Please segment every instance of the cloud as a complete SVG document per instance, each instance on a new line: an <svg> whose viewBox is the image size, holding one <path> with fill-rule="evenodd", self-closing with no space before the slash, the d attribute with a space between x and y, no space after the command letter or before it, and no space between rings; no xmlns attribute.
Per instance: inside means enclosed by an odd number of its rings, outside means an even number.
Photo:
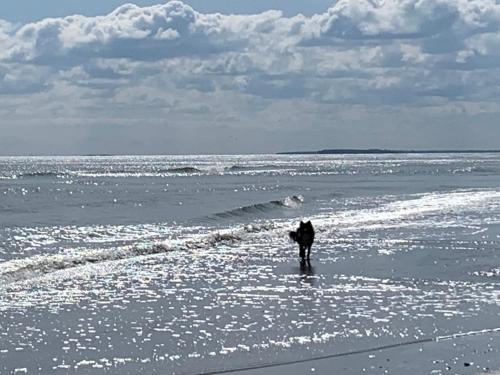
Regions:
<svg viewBox="0 0 500 375"><path fill-rule="evenodd" d="M69 64L80 64L92 58L124 58L149 61L182 56L205 56L231 50L240 50L246 46L253 35L268 32L267 28L272 26L274 22L282 16L280 12L269 12L254 16L226 16L218 14L204 15L193 10L190 6L178 1L172 1L165 4L142 8L131 4L123 5L108 15L95 17L73 16L62 18L48 19L25 25L18 29L12 39L16 42L11 44L4 56L5 60L10 61L52 65L60 63Z"/></svg>
<svg viewBox="0 0 500 375"><path fill-rule="evenodd" d="M8 22L1 19L0 20L0 43L6 40L9 33L12 28L12 25Z"/></svg>
<svg viewBox="0 0 500 375"><path fill-rule="evenodd" d="M429 72L445 68L459 70L496 64L499 44L500 6L494 0L411 0L361 1L339 0L323 14L307 17L300 15L288 18L276 11L253 15L201 14L182 2L174 1L150 7L140 7L129 4L120 7L108 15L95 17L72 16L64 18L48 19L22 26L14 32L9 25L0 25L0 41L5 47L0 59L6 63L27 64L45 66L60 70L81 66L97 78L106 71L96 69L96 60L118 61L125 60L132 65L136 62L147 62L165 66L165 60L170 60L168 69L179 76L186 76L186 82L178 82L181 87L197 87L205 91L224 86L222 75L247 76L247 92L268 97L274 92L278 98L290 95L289 86L307 78L345 76L366 77L358 80L360 89L372 88L381 82L380 75L396 85L398 80L390 76L397 75L401 84L408 82L414 74L405 77L401 67L410 67ZM321 95L321 85L301 90L304 95ZM151 67L147 73L143 68L139 74L161 74L159 67ZM278 79L258 83L260 77L279 75ZM194 71L186 74L183 64L193 67ZM283 82L288 75L290 82ZM341 86L343 80L335 80Z"/></svg>
<svg viewBox="0 0 500 375"><path fill-rule="evenodd" d="M263 126L275 123L284 128L294 123L328 123L342 118L352 121L354 105L370 123L371 114L382 109L396 118L425 111L444 116L457 113L474 116L480 113L497 113L500 92L500 2L492 0L338 0L325 12L311 16L298 15L286 18L279 10L250 15L203 14L178 0L148 7L125 4L109 14L95 17L74 16L48 19L23 25L13 25L0 19L0 92L3 96L0 111L14 123L35 118L54 123L80 123L88 119L108 124L134 121L164 121L194 128L222 122L236 126L249 126L259 117ZM301 108L313 109L320 116L313 121ZM270 116L269 109L278 109L279 113ZM290 120L286 112L295 114ZM333 107L336 116L329 114Z"/></svg>
<svg viewBox="0 0 500 375"><path fill-rule="evenodd" d="M14 64L6 65L0 64L0 95L27 95L44 91L50 88L51 83L46 78L44 73L48 73L47 69L41 69L21 64Z"/></svg>
<svg viewBox="0 0 500 375"><path fill-rule="evenodd" d="M336 4L323 14L312 17L310 26L314 31L311 39L332 38L340 40L376 40L380 42L384 40L428 38L441 37L445 35L460 37L488 31L498 30L500 12L499 5L493 0L361 0L357 1L339 0Z"/></svg>
<svg viewBox="0 0 500 375"><path fill-rule="evenodd" d="M179 2L171 2L164 5L144 8L130 4L121 6L109 15L97 17L72 16L58 19L46 19L39 22L24 25L13 35L17 43L11 47L7 53L7 60L51 65L62 62L69 64L78 64L95 57L108 58L129 58L139 60L149 60L193 53L195 49L193 44L204 49L210 49L209 42L201 37L204 33L198 33L195 29L197 14L190 7Z"/></svg>

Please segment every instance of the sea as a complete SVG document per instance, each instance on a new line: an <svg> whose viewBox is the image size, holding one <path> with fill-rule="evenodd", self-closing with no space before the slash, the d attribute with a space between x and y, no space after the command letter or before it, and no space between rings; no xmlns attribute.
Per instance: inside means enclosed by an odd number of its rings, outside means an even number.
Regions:
<svg viewBox="0 0 500 375"><path fill-rule="evenodd" d="M500 153L419 154L98 156L0 157L0 374L200 374L276 364L391 345L408 345L455 335L496 332L500 327ZM309 262L303 262L288 235L303 220L311 220L317 234Z"/></svg>

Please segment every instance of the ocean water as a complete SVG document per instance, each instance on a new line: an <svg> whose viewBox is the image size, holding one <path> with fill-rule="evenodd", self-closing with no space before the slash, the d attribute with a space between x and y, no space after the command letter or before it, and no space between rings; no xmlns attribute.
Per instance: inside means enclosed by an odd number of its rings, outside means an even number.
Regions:
<svg viewBox="0 0 500 375"><path fill-rule="evenodd" d="M0 157L0 373L98 374L172 373L189 374L240 368L257 363L273 363L476 331L500 329L500 154L400 154L396 155L279 155L60 157ZM286 235L303 219L311 220L317 231L310 264L299 263L297 246Z"/></svg>

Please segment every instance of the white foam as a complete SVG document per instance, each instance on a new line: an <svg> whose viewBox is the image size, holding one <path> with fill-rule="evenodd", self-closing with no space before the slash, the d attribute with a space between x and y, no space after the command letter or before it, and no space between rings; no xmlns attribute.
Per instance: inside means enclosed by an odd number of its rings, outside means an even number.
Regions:
<svg viewBox="0 0 500 375"><path fill-rule="evenodd" d="M399 200L373 208L367 209L342 211L332 214L319 216L314 218L315 226L322 227L336 226L342 228L350 228L352 229L357 227L370 228L398 225L403 226L405 221L411 224L416 222L415 219L421 219L435 214L439 214L436 222L442 221L445 214L457 214L469 211L479 212L486 210L490 210L494 207L498 208L500 205L500 191L488 190L469 190L467 191L458 191L442 193L430 193L411 197L408 199Z"/></svg>

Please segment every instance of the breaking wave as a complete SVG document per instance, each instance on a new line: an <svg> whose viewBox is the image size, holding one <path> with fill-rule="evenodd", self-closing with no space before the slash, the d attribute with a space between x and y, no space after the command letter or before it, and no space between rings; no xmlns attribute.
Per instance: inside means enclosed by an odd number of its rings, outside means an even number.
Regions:
<svg viewBox="0 0 500 375"><path fill-rule="evenodd" d="M495 268L488 270L476 271L472 273L475 276L491 277L498 278L500 277L500 268Z"/></svg>
<svg viewBox="0 0 500 375"><path fill-rule="evenodd" d="M208 249L221 244L234 245L244 241L249 241L253 235L278 229L282 231L282 225L271 223L264 223L241 226L236 228L213 231L192 235L186 238L145 244L124 246L104 249L76 249L71 252L49 255L36 255L25 258L12 260L0 263L0 284L7 284L26 281L56 272L84 266L100 264L106 262L125 260L131 260L137 257L166 253L176 251L192 251Z"/></svg>
<svg viewBox="0 0 500 375"><path fill-rule="evenodd" d="M160 246L152 246L144 250L139 247L126 247L115 249L106 249L86 250L69 254L45 255L38 255L26 258L13 260L2 263L2 269L0 272L0 280L5 283L12 283L36 278L53 272L103 262L121 260L137 256L158 253L167 251L167 249Z"/></svg>
<svg viewBox="0 0 500 375"><path fill-rule="evenodd" d="M26 178L31 177L57 177L65 174L67 172L62 171L58 172L52 171L38 171L36 172L23 173L18 176L18 177L22 177Z"/></svg>
<svg viewBox="0 0 500 375"><path fill-rule="evenodd" d="M435 192L410 196L406 199L400 199L379 205L373 208L360 209L340 211L333 214L319 215L315 218L315 224L328 228L335 228L352 231L371 229L377 229L428 225L435 226L446 220L446 225L465 225L469 221L473 221L472 215L464 215L468 212L473 213L482 212L500 206L500 191L492 190L457 190L450 192Z"/></svg>
<svg viewBox="0 0 500 375"><path fill-rule="evenodd" d="M183 167L177 167L162 169L148 168L137 170L139 169L123 169L115 170L93 171L75 171L71 172L72 175L80 177L160 177L168 175L197 175L201 173L207 173L207 171L191 166L187 166Z"/></svg>
<svg viewBox="0 0 500 375"><path fill-rule="evenodd" d="M170 173L202 173L203 171L197 168L193 167L179 167L177 168L171 168L164 170L159 171L161 174L161 172Z"/></svg>
<svg viewBox="0 0 500 375"><path fill-rule="evenodd" d="M404 168L398 165L376 166L359 166L338 164L324 165L320 167L312 165L294 164L288 163L286 164L268 164L264 165L254 164L237 164L225 167L215 166L204 168L192 166L166 167L168 168L145 167L140 169L130 168L104 169L88 170L82 169L74 170L32 171L21 171L10 174L0 174L0 180L7 180L27 178L35 178L52 177L56 178L79 177L85 178L92 177L112 177L116 178L131 177L164 177L210 175L251 175L262 174L285 175L291 173L297 176L344 175L361 175L365 174L378 176L383 175L399 175L403 176L422 175L461 175L474 174L483 175L498 174L498 168L487 166L467 166L463 167L449 166L440 166L431 168L425 165L409 168Z"/></svg>
<svg viewBox="0 0 500 375"><path fill-rule="evenodd" d="M267 202L263 203L259 203L230 210L215 214L214 216L221 218L242 217L249 215L262 214L276 209L283 208L296 208L300 206L305 201L301 195L293 196L288 196L281 200L274 200Z"/></svg>

